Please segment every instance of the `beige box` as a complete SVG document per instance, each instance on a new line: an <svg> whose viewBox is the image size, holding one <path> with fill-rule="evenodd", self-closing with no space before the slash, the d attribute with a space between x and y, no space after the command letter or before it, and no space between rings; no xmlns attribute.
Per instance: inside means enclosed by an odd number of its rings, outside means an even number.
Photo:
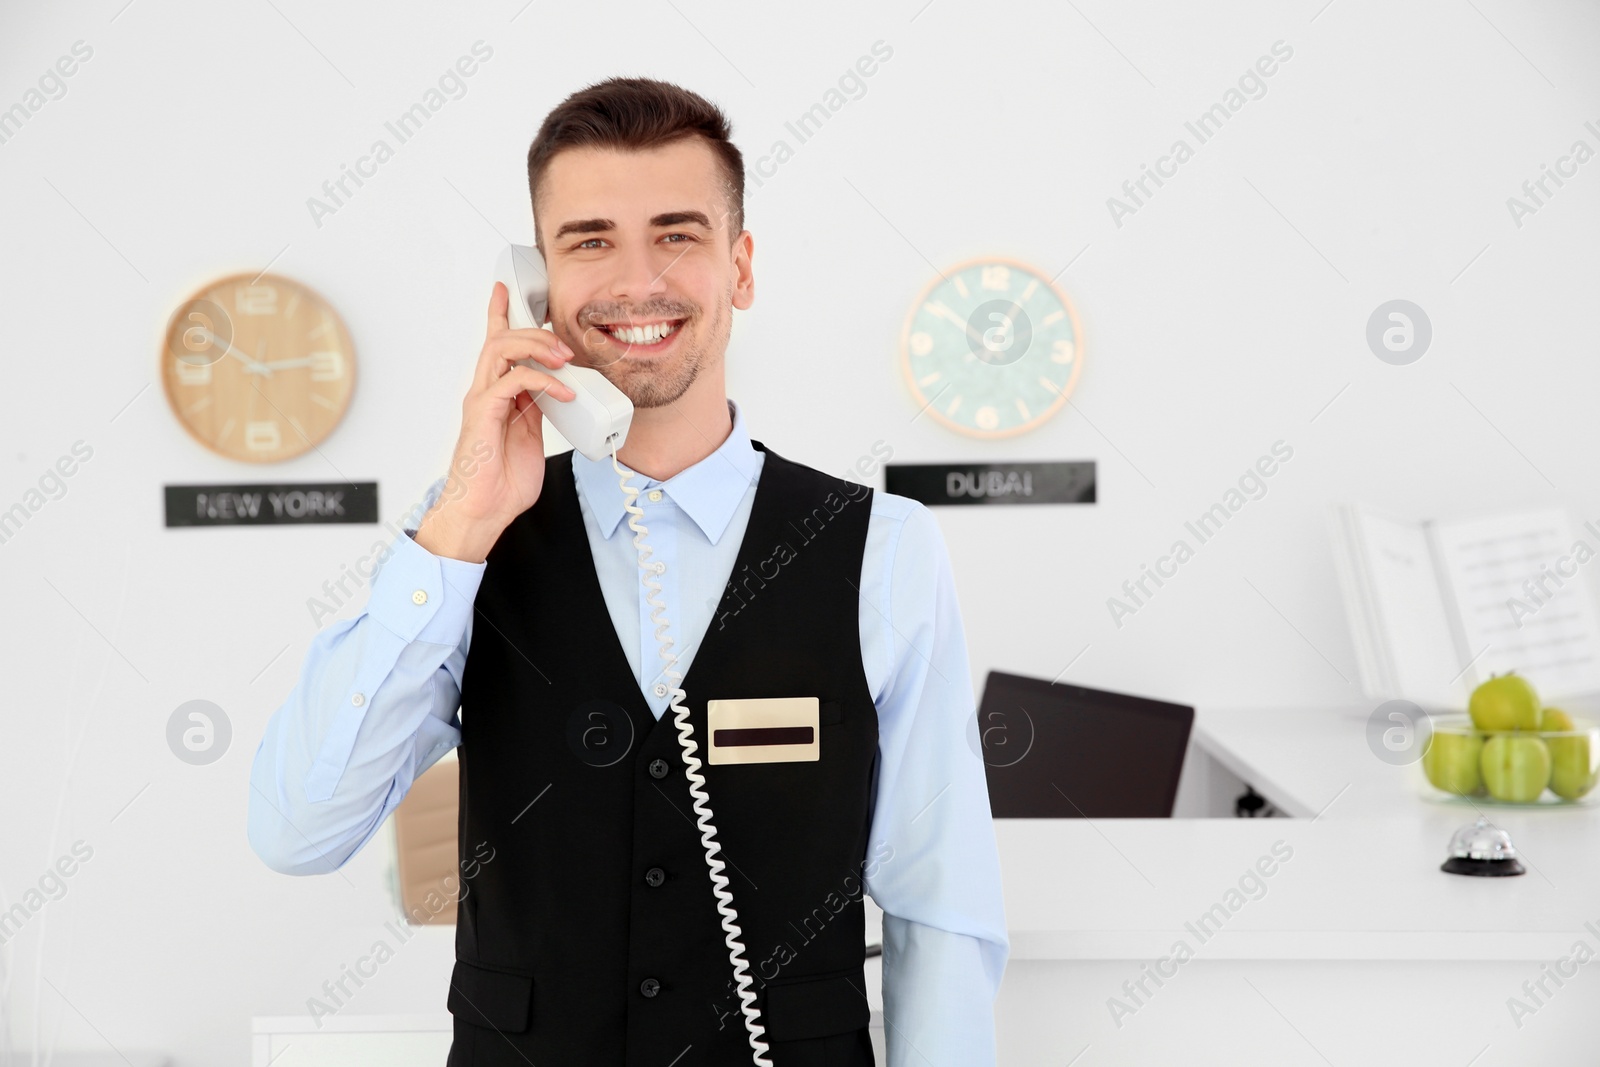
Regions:
<svg viewBox="0 0 1600 1067"><path fill-rule="evenodd" d="M454 925L458 900L462 890L458 846L459 762L455 759L441 759L415 780L407 794L391 815L394 822L397 872L402 910L409 925Z"/></svg>

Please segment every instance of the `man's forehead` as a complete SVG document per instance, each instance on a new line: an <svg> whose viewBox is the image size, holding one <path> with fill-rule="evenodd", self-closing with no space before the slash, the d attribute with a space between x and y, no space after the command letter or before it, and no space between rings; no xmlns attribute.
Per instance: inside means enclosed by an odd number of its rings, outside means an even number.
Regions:
<svg viewBox="0 0 1600 1067"><path fill-rule="evenodd" d="M580 215L599 214L616 219L619 224L644 222L654 215L687 207L702 209L715 223L722 213L722 176L709 146L695 138L641 151L600 148L567 149L552 157L540 186L540 205L549 220L557 223Z"/></svg>

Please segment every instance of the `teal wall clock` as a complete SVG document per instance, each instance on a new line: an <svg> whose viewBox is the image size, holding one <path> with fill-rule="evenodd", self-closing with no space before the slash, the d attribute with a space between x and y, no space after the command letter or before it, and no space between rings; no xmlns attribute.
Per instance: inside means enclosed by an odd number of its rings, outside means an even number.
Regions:
<svg viewBox="0 0 1600 1067"><path fill-rule="evenodd" d="M902 329L900 347L901 368L917 404L950 429L978 438L1000 438L1022 433L1047 421L1063 406L1078 380L1083 358L1081 328L1074 308L1064 293L1036 268L1013 259L990 257L959 263L931 282L913 302Z"/></svg>

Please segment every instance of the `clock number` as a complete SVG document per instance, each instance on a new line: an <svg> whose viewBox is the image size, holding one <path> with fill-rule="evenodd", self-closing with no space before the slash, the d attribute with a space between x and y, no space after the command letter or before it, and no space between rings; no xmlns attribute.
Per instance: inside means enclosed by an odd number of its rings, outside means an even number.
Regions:
<svg viewBox="0 0 1600 1067"><path fill-rule="evenodd" d="M174 359L174 367L179 385L187 386L199 386L210 385L212 378L212 363L193 364L182 358Z"/></svg>
<svg viewBox="0 0 1600 1067"><path fill-rule="evenodd" d="M236 310L243 314L254 315L275 315L277 311L277 287L266 285L243 286L235 290L236 298Z"/></svg>
<svg viewBox="0 0 1600 1067"><path fill-rule="evenodd" d="M910 349L913 355L920 357L928 355L933 347L933 339L929 333L919 331L912 334L909 339Z"/></svg>
<svg viewBox="0 0 1600 1067"><path fill-rule="evenodd" d="M1003 265L986 265L981 268L981 285L983 289L999 290L1003 291L1009 289L1009 268Z"/></svg>
<svg viewBox="0 0 1600 1067"><path fill-rule="evenodd" d="M274 451L281 447L280 428L275 420L249 421L245 428L245 447L252 451Z"/></svg>
<svg viewBox="0 0 1600 1067"><path fill-rule="evenodd" d="M1071 339L1062 339L1054 342L1050 359L1054 362L1064 364L1069 363L1073 360L1075 348L1074 343Z"/></svg>
<svg viewBox="0 0 1600 1067"><path fill-rule="evenodd" d="M310 352L311 381L338 381L343 375L343 363L342 352L335 350Z"/></svg>

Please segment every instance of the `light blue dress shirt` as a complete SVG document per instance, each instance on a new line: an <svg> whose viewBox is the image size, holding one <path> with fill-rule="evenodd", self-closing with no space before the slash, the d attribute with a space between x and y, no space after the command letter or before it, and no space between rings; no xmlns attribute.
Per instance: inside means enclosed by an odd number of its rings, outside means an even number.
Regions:
<svg viewBox="0 0 1600 1067"><path fill-rule="evenodd" d="M997 851L982 760L974 748L974 701L964 632L947 552L932 512L909 498L876 491L873 497L860 583L859 628L863 663L879 721L879 770L868 848L867 892L883 911L883 992L888 1067L979 1067L996 1063L993 1005L1009 953ZM419 775L459 742L460 687L474 620L474 601L486 565L436 556L412 541L409 528L380 566L362 614L330 625L312 640L296 686L272 717L253 759L248 829L251 846L272 869L289 874L323 873L340 867L373 836ZM752 447L739 407L731 399L732 432L712 454L664 482L633 474L653 559L667 565L658 579L684 677L718 606L744 535L765 455ZM669 706L669 693L618 477L608 461L592 461L573 451L572 459L582 515L607 609L645 699L658 720ZM442 477L429 488L423 508L431 508L447 481Z"/></svg>

